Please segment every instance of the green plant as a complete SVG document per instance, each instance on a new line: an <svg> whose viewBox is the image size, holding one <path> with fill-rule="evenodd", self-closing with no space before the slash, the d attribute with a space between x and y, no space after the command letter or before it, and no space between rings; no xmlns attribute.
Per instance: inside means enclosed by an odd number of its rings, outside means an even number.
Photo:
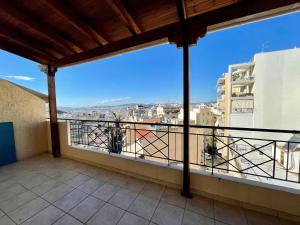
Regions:
<svg viewBox="0 0 300 225"><path fill-rule="evenodd" d="M216 143L213 139L210 139L207 144L206 149L206 150L208 154L213 156L217 154L218 153Z"/></svg>

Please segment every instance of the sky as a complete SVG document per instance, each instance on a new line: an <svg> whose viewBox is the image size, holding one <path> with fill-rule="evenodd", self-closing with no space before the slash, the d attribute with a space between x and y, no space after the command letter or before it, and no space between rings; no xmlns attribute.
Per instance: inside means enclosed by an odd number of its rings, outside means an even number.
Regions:
<svg viewBox="0 0 300 225"><path fill-rule="evenodd" d="M57 105L61 106L76 107L102 105L112 105L132 103L182 103L183 79L182 49L178 49L175 45L165 44L138 51L70 67L59 68L56 77ZM300 47L300 30L299 26L300 12L258 22L210 33L198 41L197 45L190 48L190 92L192 102L205 102L217 100L217 79L228 70L228 65L252 61L253 55L263 51L267 52ZM38 68L38 64L15 55L0 50L0 77L43 93L47 93L47 83L46 76Z"/></svg>

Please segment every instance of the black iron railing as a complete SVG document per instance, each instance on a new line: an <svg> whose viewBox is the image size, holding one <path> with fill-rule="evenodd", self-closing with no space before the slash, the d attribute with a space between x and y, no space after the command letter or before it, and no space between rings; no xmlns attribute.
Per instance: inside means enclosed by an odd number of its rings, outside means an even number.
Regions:
<svg viewBox="0 0 300 225"><path fill-rule="evenodd" d="M284 181L300 183L300 131L291 130L258 129L230 127L222 127L190 125L190 164L191 168L196 169L206 170L212 173L222 173L254 180L270 182L271 181ZM70 129L71 145L97 151L103 151L108 153L121 154L142 159L158 161L173 166L183 167L183 125L130 122L99 121L89 120L68 120Z"/></svg>

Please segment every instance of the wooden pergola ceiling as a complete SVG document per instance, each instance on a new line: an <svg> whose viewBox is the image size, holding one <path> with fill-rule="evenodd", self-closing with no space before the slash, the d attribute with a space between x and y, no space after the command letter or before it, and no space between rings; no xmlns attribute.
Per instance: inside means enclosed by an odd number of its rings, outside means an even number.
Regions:
<svg viewBox="0 0 300 225"><path fill-rule="evenodd" d="M0 0L0 48L43 64L47 64L60 67L83 62L98 58L102 58L168 41L174 42L180 47L182 40L182 28L177 11L178 0L55 0ZM210 31L275 15L298 10L300 0L187 0L182 1L185 12L184 16L189 28L191 45L198 37L204 36L206 30Z"/></svg>

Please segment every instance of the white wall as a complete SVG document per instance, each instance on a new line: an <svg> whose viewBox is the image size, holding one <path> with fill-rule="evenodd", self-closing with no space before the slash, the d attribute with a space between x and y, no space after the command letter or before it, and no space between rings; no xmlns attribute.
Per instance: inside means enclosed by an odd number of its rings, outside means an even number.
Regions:
<svg viewBox="0 0 300 225"><path fill-rule="evenodd" d="M231 114L230 115L230 126L233 127L237 127L252 128L253 126L253 114L251 113L233 113ZM244 137L252 137L252 132L230 130L230 134L231 136Z"/></svg>
<svg viewBox="0 0 300 225"><path fill-rule="evenodd" d="M288 50L266 53L262 53L254 55L255 66L254 71L255 75L254 112L254 127L259 128L286 129L300 129L300 49L292 49Z"/></svg>

